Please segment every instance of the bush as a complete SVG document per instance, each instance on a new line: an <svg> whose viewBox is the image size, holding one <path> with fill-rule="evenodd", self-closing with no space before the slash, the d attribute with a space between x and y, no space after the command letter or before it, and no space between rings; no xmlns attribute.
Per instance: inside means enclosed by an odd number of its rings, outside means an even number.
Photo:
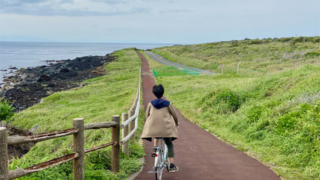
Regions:
<svg viewBox="0 0 320 180"><path fill-rule="evenodd" d="M277 128L277 132L280 134L289 134L289 131L294 127L297 122L297 117L298 119L299 115L298 113L290 113L286 114L278 119Z"/></svg>
<svg viewBox="0 0 320 180"><path fill-rule="evenodd" d="M209 69L215 69L215 70L221 65L218 63L212 63L210 67L209 65Z"/></svg>
<svg viewBox="0 0 320 180"><path fill-rule="evenodd" d="M15 108L11 105L10 106L9 101L5 100L2 102L0 102L0 121L2 125L2 121L5 121L6 123L7 124L12 121L14 121L10 119L13 117Z"/></svg>
<svg viewBox="0 0 320 180"><path fill-rule="evenodd" d="M290 132L295 130L295 128L300 128L294 126L298 126L299 123L298 122L305 119L303 116L309 111L313 109L311 105L306 103L302 103L297 109L292 109L291 112L285 114L278 119L277 124L277 132L280 134L290 134Z"/></svg>
<svg viewBox="0 0 320 180"><path fill-rule="evenodd" d="M295 38L280 38L280 42L288 42L294 39Z"/></svg>
<svg viewBox="0 0 320 180"><path fill-rule="evenodd" d="M305 54L305 57L312 58L314 58L320 56L320 52L309 52Z"/></svg>
<svg viewBox="0 0 320 180"><path fill-rule="evenodd" d="M234 47L234 46L238 46L239 44L237 40L232 40L231 42L231 46Z"/></svg>
<svg viewBox="0 0 320 180"><path fill-rule="evenodd" d="M317 36L313 38L313 43L320 43L320 37L318 36Z"/></svg>
<svg viewBox="0 0 320 180"><path fill-rule="evenodd" d="M301 36L293 39L295 40L293 41L298 42L303 42L308 41L307 36L306 38Z"/></svg>
<svg viewBox="0 0 320 180"><path fill-rule="evenodd" d="M248 44L262 44L264 42L258 39L255 39L250 41L249 40Z"/></svg>
<svg viewBox="0 0 320 180"><path fill-rule="evenodd" d="M264 110L262 106L256 105L255 105L249 110L251 111L249 111L247 116L250 122L254 122L258 120L259 120L260 117L263 111Z"/></svg>
<svg viewBox="0 0 320 180"><path fill-rule="evenodd" d="M295 40L291 40L290 43L290 48L293 48L291 49L295 48L295 45L297 41Z"/></svg>
<svg viewBox="0 0 320 180"><path fill-rule="evenodd" d="M205 109L210 107L214 107L218 112L227 113L231 111L232 112L234 112L240 108L241 104L245 101L246 97L245 95L240 95L240 93L234 92L229 89L224 89L216 92L209 93L208 95L203 98L202 99L200 103L203 102L205 102Z"/></svg>

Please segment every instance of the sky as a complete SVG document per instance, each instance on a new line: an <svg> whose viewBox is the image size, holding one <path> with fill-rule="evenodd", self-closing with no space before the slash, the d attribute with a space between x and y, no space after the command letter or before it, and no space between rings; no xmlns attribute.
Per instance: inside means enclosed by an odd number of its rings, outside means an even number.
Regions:
<svg viewBox="0 0 320 180"><path fill-rule="evenodd" d="M320 36L320 0L73 0L0 0L0 41L58 42L81 42L104 43L157 43L190 44L244 39L304 36Z"/></svg>

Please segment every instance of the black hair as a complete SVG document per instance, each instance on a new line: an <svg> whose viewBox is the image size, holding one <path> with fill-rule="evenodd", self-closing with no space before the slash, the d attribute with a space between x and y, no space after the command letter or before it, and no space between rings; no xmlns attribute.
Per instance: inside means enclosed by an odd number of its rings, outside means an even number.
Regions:
<svg viewBox="0 0 320 180"><path fill-rule="evenodd" d="M157 85L153 86L153 87L152 91L154 95L158 98L161 98L163 96L164 92L164 86L163 88L162 84Z"/></svg>

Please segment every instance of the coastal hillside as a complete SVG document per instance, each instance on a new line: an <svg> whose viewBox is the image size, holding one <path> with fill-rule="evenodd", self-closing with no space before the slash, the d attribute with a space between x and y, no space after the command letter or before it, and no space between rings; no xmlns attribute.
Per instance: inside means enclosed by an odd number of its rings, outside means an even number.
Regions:
<svg viewBox="0 0 320 180"><path fill-rule="evenodd" d="M154 48L152 51L174 62L196 68L211 70L217 73L221 73L221 64L224 64L224 73L228 73L237 74L237 66L239 62L239 73L249 75L266 72L272 73L301 67L308 64L320 65L320 36L314 37L303 37L256 39L250 39L219 42L182 46L178 45L171 47Z"/></svg>
<svg viewBox="0 0 320 180"><path fill-rule="evenodd" d="M288 38L234 41L158 48L151 50L167 59L178 63L197 68L212 70L219 75L185 75L163 76L156 77L157 83L163 84L166 90L165 95L182 114L187 119L232 145L238 149L259 160L268 166L284 179L302 180L320 179L320 65L320 44L319 37L300 37L298 38ZM160 68L164 66L148 58L151 68ZM220 64L224 64L224 71L221 75ZM237 65L240 61L239 75L237 73Z"/></svg>
<svg viewBox="0 0 320 180"><path fill-rule="evenodd" d="M129 110L135 98L139 78L140 60L134 49L125 49L112 53L117 58L112 62L107 63L104 67L106 71L106 75L86 80L82 82L83 86L55 93L45 98L42 103L33 106L15 115L11 125L21 129L31 130L36 134L45 132L72 128L72 119L80 117L83 118L85 123L91 123L111 121L112 115L118 115ZM130 145L130 155L128 157L121 153L120 156L120 172L116 174L111 172L111 148L109 147L90 153L85 156L85 179L99 179L103 180L112 179L125 179L131 174L139 170L142 164L138 159L144 156L144 152L142 147L138 143ZM20 158L13 159L9 166L10 170L29 167L36 164L55 158L72 153L72 136L68 136L42 142L38 142L31 148L29 152ZM20 179L44 179L48 180L69 179L73 179L73 161L19 178ZM85 148L88 149L104 144L111 141L111 129L85 130ZM144 114L141 110L140 119L144 119ZM141 127L139 127L137 133L141 133ZM142 127L141 120L139 125Z"/></svg>

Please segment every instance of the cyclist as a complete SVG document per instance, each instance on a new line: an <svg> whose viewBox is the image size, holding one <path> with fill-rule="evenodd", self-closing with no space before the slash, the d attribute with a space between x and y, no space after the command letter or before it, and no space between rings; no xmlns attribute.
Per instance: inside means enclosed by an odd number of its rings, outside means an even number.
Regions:
<svg viewBox="0 0 320 180"><path fill-rule="evenodd" d="M170 163L169 172L175 172L179 170L177 166L174 165L174 148L173 141L178 138L177 125L178 127L178 119L174 109L168 100L161 99L164 93L164 87L161 84L153 86L153 93L157 98L149 103L146 110L146 119L142 135L142 139L145 139L151 142L154 137L154 145L157 146L158 142L157 138L163 138L165 143L168 148L168 155ZM153 153L155 153L156 149L155 146L153 149Z"/></svg>

